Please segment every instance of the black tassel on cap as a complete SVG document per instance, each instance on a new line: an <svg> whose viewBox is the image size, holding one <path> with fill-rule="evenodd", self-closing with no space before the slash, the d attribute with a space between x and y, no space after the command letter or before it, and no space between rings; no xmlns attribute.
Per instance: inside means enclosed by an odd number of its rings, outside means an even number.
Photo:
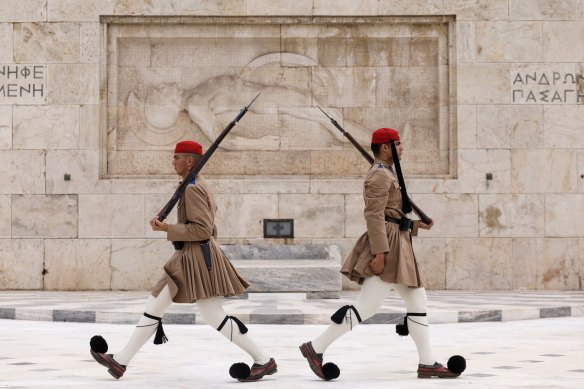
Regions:
<svg viewBox="0 0 584 389"><path fill-rule="evenodd" d="M161 319L162 318L151 315L147 314L149 313L144 313L144 316L151 319L156 320L159 322L151 325L157 325L156 334L154 340L154 344L157 345L168 342L168 339L165 334L163 328Z"/></svg>

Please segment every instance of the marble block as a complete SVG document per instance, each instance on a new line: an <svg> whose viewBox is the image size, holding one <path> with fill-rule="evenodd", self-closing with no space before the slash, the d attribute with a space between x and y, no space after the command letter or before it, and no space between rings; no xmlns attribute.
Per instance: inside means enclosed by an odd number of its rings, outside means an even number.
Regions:
<svg viewBox="0 0 584 389"><path fill-rule="evenodd" d="M7 149L12 149L12 106L0 106L0 150Z"/></svg>
<svg viewBox="0 0 584 389"><path fill-rule="evenodd" d="M426 284L427 289L443 290L446 289L446 254L445 250L446 244L446 239L436 238L432 238L414 237L413 244L416 259L419 265L420 271Z"/></svg>
<svg viewBox="0 0 584 389"><path fill-rule="evenodd" d="M80 58L80 31L79 24L75 23L17 23L14 29L14 54L15 62L20 63L72 63L79 62Z"/></svg>
<svg viewBox="0 0 584 389"><path fill-rule="evenodd" d="M431 230L419 230L419 236L424 237L478 237L478 221L477 217L478 213L479 203L477 195L471 194L411 194L411 198L429 217L433 219L435 224Z"/></svg>
<svg viewBox="0 0 584 389"><path fill-rule="evenodd" d="M512 252L512 238L469 238L467 239L448 239L446 243L446 289L489 290L510 290L513 286L513 281Z"/></svg>
<svg viewBox="0 0 584 389"><path fill-rule="evenodd" d="M512 191L515 193L574 193L578 191L578 154L575 150L555 149L528 149L526 150L511 150L511 157L512 179Z"/></svg>
<svg viewBox="0 0 584 389"><path fill-rule="evenodd" d="M518 238L513 241L513 288L519 289L575 290L579 288L580 277L579 252L579 240L575 238L564 238L540 239Z"/></svg>
<svg viewBox="0 0 584 389"><path fill-rule="evenodd" d="M476 21L457 21L456 26L457 55L458 59L458 63L472 63L476 62L477 51L476 36Z"/></svg>
<svg viewBox="0 0 584 389"><path fill-rule="evenodd" d="M510 0L509 7L510 19L515 20L575 20L584 18L584 11L581 0Z"/></svg>
<svg viewBox="0 0 584 389"><path fill-rule="evenodd" d="M320 244L305 244L283 245L257 244L249 245L221 245L222 249L228 258L240 260L287 260L292 259L305 260L328 259L340 262L341 258L340 247L336 245Z"/></svg>
<svg viewBox="0 0 584 389"><path fill-rule="evenodd" d="M11 234L11 196L7 195L0 195L0 238L10 238Z"/></svg>
<svg viewBox="0 0 584 389"><path fill-rule="evenodd" d="M477 22L476 28L477 50L477 62L542 62L542 29L541 22L535 21L526 22L490 21Z"/></svg>
<svg viewBox="0 0 584 389"><path fill-rule="evenodd" d="M0 22L42 22L46 21L47 15L47 0L12 0L8 1L4 1L0 9Z"/></svg>
<svg viewBox="0 0 584 389"><path fill-rule="evenodd" d="M477 137L478 133L477 128L477 105L458 105L457 110L457 143L459 149L477 149Z"/></svg>
<svg viewBox="0 0 584 389"><path fill-rule="evenodd" d="M218 1L200 0L182 0L180 3L182 15L246 15L246 1L244 0Z"/></svg>
<svg viewBox="0 0 584 389"><path fill-rule="evenodd" d="M458 151L458 178L456 182L456 192L463 193L509 193L511 189L511 164L510 151L502 149L490 150L477 150L467 149ZM492 175L492 179L488 180L487 176L488 172Z"/></svg>
<svg viewBox="0 0 584 389"><path fill-rule="evenodd" d="M444 14L443 1L441 0L379 0L379 15L396 15L400 16L405 15L440 15Z"/></svg>
<svg viewBox="0 0 584 389"><path fill-rule="evenodd" d="M582 237L582 216L584 213L584 194L547 194L545 204L545 237Z"/></svg>
<svg viewBox="0 0 584 389"><path fill-rule="evenodd" d="M513 195L507 194L483 194L479 196L479 225L481 237L543 237L545 226L545 206L544 195L540 194Z"/></svg>
<svg viewBox="0 0 584 389"><path fill-rule="evenodd" d="M48 96L48 104L97 104L99 101L100 85L99 80L99 69L97 64L50 64L48 67L48 83L49 87Z"/></svg>
<svg viewBox="0 0 584 389"><path fill-rule="evenodd" d="M474 63L467 64L463 63L458 65L457 72L457 92L459 104L495 104L509 101L509 68L507 64Z"/></svg>
<svg viewBox="0 0 584 389"><path fill-rule="evenodd" d="M584 62L584 42L579 39L574 39L574 37L581 36L584 32L584 21L581 20L577 21L547 21L543 22L543 62ZM570 45L565 43L570 41Z"/></svg>
<svg viewBox="0 0 584 389"><path fill-rule="evenodd" d="M174 251L172 244L164 239L112 239L111 266L111 290L151 290L163 274L163 264L173 255Z"/></svg>
<svg viewBox="0 0 584 389"><path fill-rule="evenodd" d="M251 16L254 15L311 15L313 11L313 0L297 0L293 2L286 0L246 0L246 13Z"/></svg>
<svg viewBox="0 0 584 389"><path fill-rule="evenodd" d="M47 152L46 161L46 192L49 194L64 194L68 193L72 194L87 193L94 194L111 192L112 184L112 180L104 180L99 178L99 151L95 150L51 150ZM68 175L68 181L64 176Z"/></svg>
<svg viewBox="0 0 584 389"><path fill-rule="evenodd" d="M13 40L14 42L13 33L13 23L0 23L0 63L10 63L14 62L13 47Z"/></svg>
<svg viewBox="0 0 584 389"><path fill-rule="evenodd" d="M98 63L100 59L100 28L101 28L100 24L96 22L90 23L82 23L80 26L80 63Z"/></svg>
<svg viewBox="0 0 584 389"><path fill-rule="evenodd" d="M343 195L333 194L279 194L278 217L295 219L294 233L297 238L310 237L317 238L319 237L342 236L344 232L345 210L345 203Z"/></svg>
<svg viewBox="0 0 584 389"><path fill-rule="evenodd" d="M43 275L44 247L43 240L39 239L0 239L0 281L1 289L5 290L20 289L34 290L43 288Z"/></svg>
<svg viewBox="0 0 584 389"><path fill-rule="evenodd" d="M26 238L72 238L78 236L78 217L77 213L78 205L78 200L76 195L12 195L12 236Z"/></svg>
<svg viewBox="0 0 584 389"><path fill-rule="evenodd" d="M79 112L79 107L72 105L53 105L49 106L13 106L13 149L77 149L79 142L79 125L80 121Z"/></svg>
<svg viewBox="0 0 584 389"><path fill-rule="evenodd" d="M79 122L79 144L78 148L82 150L90 149L91 150L96 150L100 148L99 144L100 140L99 117L100 113L99 110L100 106L96 104L80 105Z"/></svg>
<svg viewBox="0 0 584 389"><path fill-rule="evenodd" d="M113 194L109 195L93 194L79 194L79 237L84 238L140 238L144 237L144 212L145 202L143 194Z"/></svg>
<svg viewBox="0 0 584 389"><path fill-rule="evenodd" d="M100 15L111 15L113 12L113 8L114 0L50 0L47 5L48 11L48 21L89 21L98 22Z"/></svg>
<svg viewBox="0 0 584 389"><path fill-rule="evenodd" d="M73 240L57 239L46 239L45 244L45 261L44 290L110 290L111 266L110 262L111 246L109 239L77 239Z"/></svg>
<svg viewBox="0 0 584 389"><path fill-rule="evenodd" d="M479 148L539 148L543 147L544 139L544 123L543 106L539 106L518 105L514 106L504 105L482 105L477 107L476 125L477 129L476 136L477 134L476 143ZM465 129L459 127L459 133Z"/></svg>
<svg viewBox="0 0 584 389"><path fill-rule="evenodd" d="M0 164L3 168L0 171L0 183L1 181L0 194L36 194L45 193L45 152L41 150L0 150ZM26 161L26 163L21 162Z"/></svg>
<svg viewBox="0 0 584 389"><path fill-rule="evenodd" d="M551 106L547 105L544 109L544 146L550 148L576 148L580 149L584 148L584 138L582 135L582 124L584 121L584 106L578 105L573 105Z"/></svg>
<svg viewBox="0 0 584 389"><path fill-rule="evenodd" d="M508 17L508 0L444 0L444 14L455 14L458 20L506 20Z"/></svg>
<svg viewBox="0 0 584 389"><path fill-rule="evenodd" d="M378 0L313 0L313 15L378 15Z"/></svg>
<svg viewBox="0 0 584 389"><path fill-rule="evenodd" d="M180 9L181 0L116 0L114 3L114 14L118 15L176 15L180 14Z"/></svg>
<svg viewBox="0 0 584 389"><path fill-rule="evenodd" d="M364 215L364 204L363 195L345 195L345 237L352 237L356 238L361 236L365 232L367 228Z"/></svg>
<svg viewBox="0 0 584 389"><path fill-rule="evenodd" d="M263 219L285 218L278 214L278 194L218 194L215 196L218 206L218 211L215 216L215 222L217 226L219 237L241 237L258 238L263 236Z"/></svg>

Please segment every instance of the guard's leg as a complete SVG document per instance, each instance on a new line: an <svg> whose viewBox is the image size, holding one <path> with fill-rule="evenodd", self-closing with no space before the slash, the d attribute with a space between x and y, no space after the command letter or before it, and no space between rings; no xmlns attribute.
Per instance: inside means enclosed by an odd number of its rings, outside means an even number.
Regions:
<svg viewBox="0 0 584 389"><path fill-rule="evenodd" d="M382 281L377 275L364 280L358 300L352 308L345 308L351 306L346 306L339 309L332 317L333 321L325 331L318 337L311 342L314 349L318 354L324 353L329 346L337 339L349 331L363 320L365 320L377 312L383 303L386 296L391 289L392 284ZM343 319L339 324L334 320L340 317Z"/></svg>
<svg viewBox="0 0 584 389"><path fill-rule="evenodd" d="M429 365L434 364L435 361L433 356L429 338L429 334L428 319L426 315L427 311L427 298L425 288L413 288L397 283L394 287L406 304L408 314L424 314L422 315L412 315L405 318L409 332L416 345L418 351L420 364Z"/></svg>
<svg viewBox="0 0 584 389"><path fill-rule="evenodd" d="M235 317L226 315L221 304L220 297L212 297L196 301L200 312L203 317L208 324L219 331L223 335L234 343L252 357L255 363L264 364L270 360L269 356L254 342L247 332L247 327Z"/></svg>
<svg viewBox="0 0 584 389"><path fill-rule="evenodd" d="M158 331L156 340L163 335L160 318L164 315L164 313L172 303L172 300L168 286L165 286L157 297L150 296L146 305L144 314L139 321L130 339L122 350L115 354L113 357L117 362L123 365L128 365L131 360L139 350L154 333Z"/></svg>
<svg viewBox="0 0 584 389"><path fill-rule="evenodd" d="M326 380L330 380L338 377L340 373L339 368L333 363L327 363L323 365L323 353L334 341L349 331L357 324L373 315L379 309L392 285L385 282L376 276L364 280L358 300L354 305L347 305L339 309L332 315L331 320L333 321L321 335L312 341L305 343L300 346L300 350L302 354L307 360L312 371L320 378Z"/></svg>

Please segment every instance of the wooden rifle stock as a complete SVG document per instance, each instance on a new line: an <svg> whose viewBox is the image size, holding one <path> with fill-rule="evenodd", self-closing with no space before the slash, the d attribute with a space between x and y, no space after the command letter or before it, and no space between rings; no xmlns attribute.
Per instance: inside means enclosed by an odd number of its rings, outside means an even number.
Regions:
<svg viewBox="0 0 584 389"><path fill-rule="evenodd" d="M197 164L189 173L186 179L183 180L171 198L158 214L158 220L161 221L165 220L176 204L185 192L188 185L197 175L199 173L223 140L235 125L245 114L261 93L260 91L256 96L248 105L241 109L241 110L234 120L230 122L199 160Z"/></svg>
<svg viewBox="0 0 584 389"><path fill-rule="evenodd" d="M334 126L346 137L368 162L371 166L374 163L374 159L356 140L351 134L346 131L340 126L336 120L331 117L319 107L318 107L331 121ZM408 197L413 210L420 218L423 223L428 224L432 224L432 219L426 214Z"/></svg>

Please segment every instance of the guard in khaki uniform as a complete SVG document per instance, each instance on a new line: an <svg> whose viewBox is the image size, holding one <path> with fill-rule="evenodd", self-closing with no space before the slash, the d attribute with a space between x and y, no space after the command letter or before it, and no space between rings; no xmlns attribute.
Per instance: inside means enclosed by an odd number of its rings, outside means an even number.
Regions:
<svg viewBox="0 0 584 389"><path fill-rule="evenodd" d="M428 321L426 315L427 300L424 285L412 247L411 236L416 236L419 228L430 230L433 224L427 225L420 221L409 220L406 216L411 210L399 163L403 148L397 131L389 128L381 128L373 132L371 146L376 160L365 177L363 193L365 205L364 214L368 230L358 240L342 268L341 272L350 279L362 285L360 296L355 304L342 307L330 317L333 322L319 337L300 346L301 353L308 361L310 367L317 376L325 380L337 378L340 372L337 366L332 363L323 364L323 354L332 343L359 323L376 313L390 290L395 289L403 299L407 307L407 313L403 324L397 326L398 334L403 335L411 334L419 353L418 378L438 377L450 378L459 376L463 369L459 355L454 359L452 370L443 366L434 360L429 340Z"/></svg>
<svg viewBox="0 0 584 389"><path fill-rule="evenodd" d="M131 338L122 350L114 354L106 354L107 348L97 351L92 343L91 355L101 364L107 367L110 374L118 379L125 373L126 367L137 352L156 331L154 343L159 344L167 341L162 326L162 315L172 303L196 303L205 321L250 355L254 360L253 367L244 374L232 375L240 381L257 381L263 377L277 372L277 366L274 360L258 347L251 338L245 325L235 317L226 315L220 301L221 296L227 297L242 294L249 285L238 273L217 244L217 232L214 222L217 207L211 190L203 177L197 176L188 186L178 205L178 224L161 223L156 216L150 221L153 231L166 231L168 240L173 241L177 252L164 264L164 274L154 288L146 306L144 315L140 320ZM176 173L185 179L202 154L202 147L198 142L184 141L176 145L173 163Z"/></svg>

